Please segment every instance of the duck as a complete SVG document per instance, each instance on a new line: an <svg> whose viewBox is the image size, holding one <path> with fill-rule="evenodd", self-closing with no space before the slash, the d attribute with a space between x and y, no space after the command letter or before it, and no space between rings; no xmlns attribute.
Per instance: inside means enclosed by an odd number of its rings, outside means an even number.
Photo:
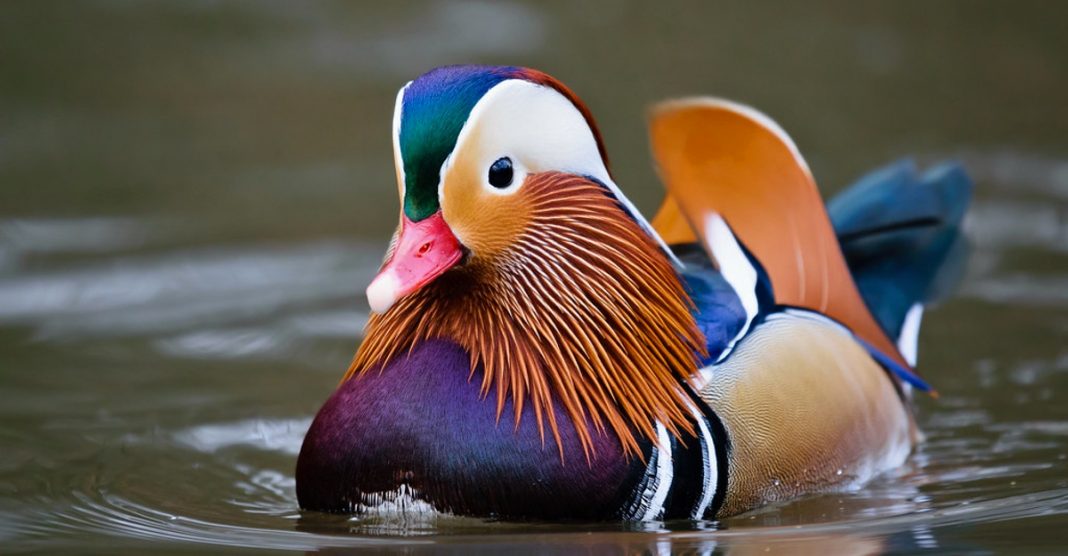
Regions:
<svg viewBox="0 0 1068 556"><path fill-rule="evenodd" d="M298 456L295 475L298 503L303 510L365 515L386 512L447 514L507 520L628 522L719 519L809 494L855 487L903 465L922 436L912 410L914 392L935 392L915 370L919 327L925 307L950 294L967 260L967 240L960 230L973 184L958 163L944 162L922 172L908 159L875 170L824 204L810 169L792 139L771 118L746 105L710 96L658 103L648 114L651 154L667 195L653 219L646 219L615 182L601 134L588 107L565 85L542 71L522 67L462 65L436 68L405 84L397 94L392 122L392 142L399 201L399 223L379 272L365 291L372 311L361 343L343 379L314 417Z"/></svg>

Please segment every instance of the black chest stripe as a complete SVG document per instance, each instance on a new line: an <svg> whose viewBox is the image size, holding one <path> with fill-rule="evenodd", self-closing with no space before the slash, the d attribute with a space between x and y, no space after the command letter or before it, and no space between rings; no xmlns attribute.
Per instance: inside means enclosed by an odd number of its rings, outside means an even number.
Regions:
<svg viewBox="0 0 1068 556"><path fill-rule="evenodd" d="M673 479L672 487L666 499L664 509L664 519L687 519L691 517L694 508L699 502L704 491L706 459L703 455L707 449L706 440L700 432L699 428L695 426L696 436L684 434L678 438L672 437L673 467ZM695 419L700 415L695 412Z"/></svg>
<svg viewBox="0 0 1068 556"><path fill-rule="evenodd" d="M620 510L621 517L626 520L673 519L714 519L725 498L730 447L726 431L718 416L687 385L683 384L693 403L694 435L684 434L677 438L669 434L661 437L667 448L663 450L652 444L648 445L647 462L634 490ZM665 497L659 494L666 486L668 490ZM663 433L663 425L658 424L658 432Z"/></svg>
<svg viewBox="0 0 1068 556"><path fill-rule="evenodd" d="M620 511L623 519L630 521L646 521L662 519L665 513L665 504L673 486L674 473L673 461L675 442L662 423L656 422L657 440L656 446L650 444L652 452L644 471L644 475L630 497L630 502L624 504Z"/></svg>
<svg viewBox="0 0 1068 556"><path fill-rule="evenodd" d="M728 479L730 444L725 428L716 414L687 384L683 384L695 407L703 422L698 422L696 428L700 444L694 446L691 451L696 452L702 464L697 475L701 479L695 490L696 494L687 497L693 499L685 515L679 515L680 518L703 519L714 519L725 498ZM701 429L702 424L711 437L712 447L708 447ZM714 458L714 466L708 461ZM711 493L705 489L714 489ZM711 499L707 500L710 493Z"/></svg>

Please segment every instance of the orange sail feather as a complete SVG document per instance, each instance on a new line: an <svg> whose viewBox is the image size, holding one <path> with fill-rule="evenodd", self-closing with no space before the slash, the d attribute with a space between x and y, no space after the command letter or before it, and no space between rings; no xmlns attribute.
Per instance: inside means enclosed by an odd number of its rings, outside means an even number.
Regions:
<svg viewBox="0 0 1068 556"><path fill-rule="evenodd" d="M688 238L678 225L681 215L701 237L706 237L704 228L707 217L716 213L729 224L738 238L762 264L771 281L776 303L810 309L831 317L849 327L856 335L906 369L910 368L896 347L869 312L851 276L811 174L792 141L774 122L751 108L716 99L700 98L668 102L655 108L650 123L652 150L661 176L670 194L653 224L672 240Z"/></svg>

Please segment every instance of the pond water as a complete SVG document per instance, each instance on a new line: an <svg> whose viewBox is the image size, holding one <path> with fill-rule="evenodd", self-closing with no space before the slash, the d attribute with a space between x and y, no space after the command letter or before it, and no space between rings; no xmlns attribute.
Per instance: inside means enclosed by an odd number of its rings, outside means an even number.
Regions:
<svg viewBox="0 0 1068 556"><path fill-rule="evenodd" d="M954 2L731 7L662 3L651 14L644 3L437 2L410 4L139 2L109 1L90 3L9 3L0 8L0 543L4 553L372 550L469 552L473 547L535 553L700 552L880 553L930 549L959 553L1060 549L1068 521L1068 69L1067 9L1061 4ZM621 525L498 523L456 518L382 520L304 513L295 504L293 469L303 433L347 366L368 311L362 291L377 267L397 214L389 135L394 91L433 65L457 62L516 63L543 68L573 87L600 120L619 183L645 211L652 211L660 197L643 138L643 107L671 95L709 93L750 102L780 121L794 136L827 193L870 168L910 154L923 164L947 157L963 161L979 185L967 225L975 251L959 295L929 313L921 336L919 369L943 396L917 399L917 415L927 438L905 467L860 489L810 497L718 522Z"/></svg>

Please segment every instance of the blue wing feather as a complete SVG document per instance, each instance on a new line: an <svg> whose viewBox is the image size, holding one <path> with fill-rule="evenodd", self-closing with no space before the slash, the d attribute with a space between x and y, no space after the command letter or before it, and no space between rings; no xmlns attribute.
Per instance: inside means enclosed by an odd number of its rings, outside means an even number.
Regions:
<svg viewBox="0 0 1068 556"><path fill-rule="evenodd" d="M702 366L710 364L718 358L742 329L747 317L746 313L737 294L714 266L704 250L695 244L672 246L676 255L685 266L681 276L694 305L693 313L698 327L705 337L708 356L701 361Z"/></svg>

